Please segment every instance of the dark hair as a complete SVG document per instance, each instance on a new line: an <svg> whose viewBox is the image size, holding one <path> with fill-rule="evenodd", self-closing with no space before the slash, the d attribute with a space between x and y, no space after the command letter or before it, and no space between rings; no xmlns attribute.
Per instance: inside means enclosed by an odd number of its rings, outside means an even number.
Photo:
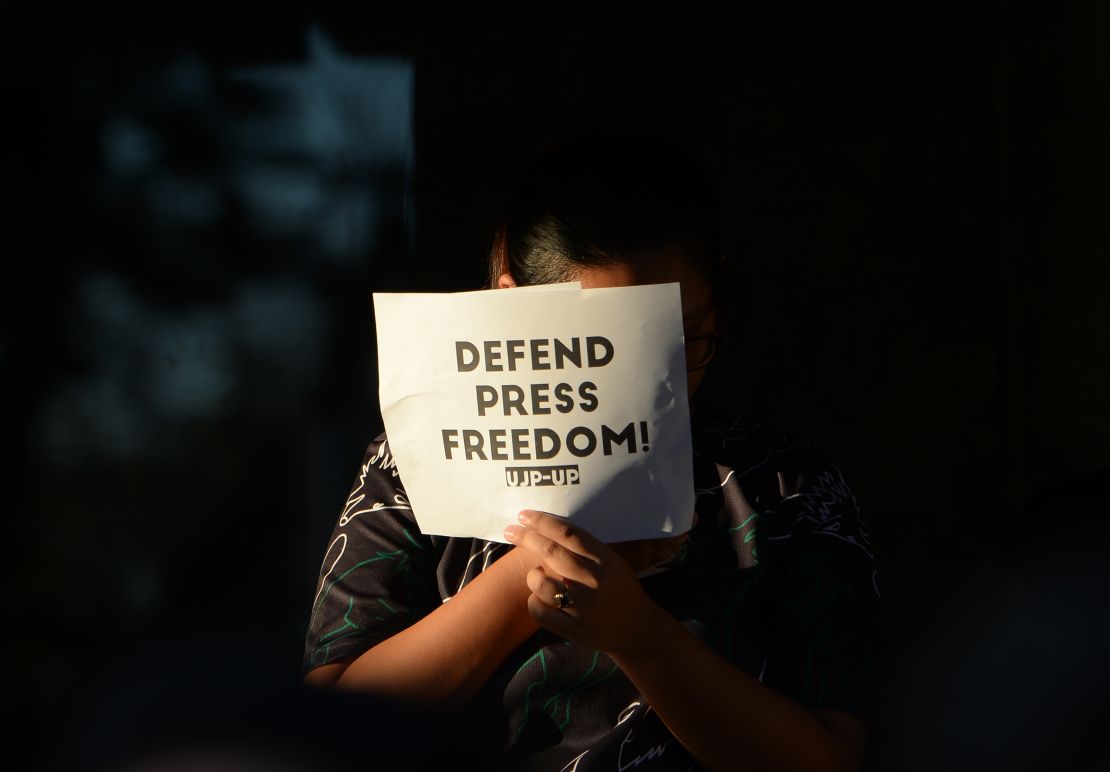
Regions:
<svg viewBox="0 0 1110 772"><path fill-rule="evenodd" d="M594 133L569 140L534 162L519 184L494 239L490 255L490 286L496 286L499 275L507 271L520 286L570 280L582 269L640 260L664 247L677 248L703 270L706 277L715 285L720 268L721 252L718 194L714 183L694 156L675 140L646 134Z"/></svg>

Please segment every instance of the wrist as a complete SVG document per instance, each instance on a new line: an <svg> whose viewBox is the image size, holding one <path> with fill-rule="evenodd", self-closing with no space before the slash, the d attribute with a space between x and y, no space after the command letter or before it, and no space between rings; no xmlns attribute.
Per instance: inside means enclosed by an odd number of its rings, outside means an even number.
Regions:
<svg viewBox="0 0 1110 772"><path fill-rule="evenodd" d="M680 627L679 623L668 613L644 593L642 599L642 608L630 616L633 621L629 626L627 634L618 646L607 652L615 661L646 665L656 662L667 662L675 627Z"/></svg>
<svg viewBox="0 0 1110 772"><path fill-rule="evenodd" d="M533 568L541 565L540 561L528 552L520 547L514 547L493 564L500 567L510 581L518 581L520 586L527 590L526 579L528 572Z"/></svg>
<svg viewBox="0 0 1110 772"><path fill-rule="evenodd" d="M530 570L541 563L529 553L518 547L513 547L494 562L484 573L492 575L491 579L496 579L496 583L507 596L515 603L519 601L521 608L527 616L526 602L531 592L527 584L527 575Z"/></svg>

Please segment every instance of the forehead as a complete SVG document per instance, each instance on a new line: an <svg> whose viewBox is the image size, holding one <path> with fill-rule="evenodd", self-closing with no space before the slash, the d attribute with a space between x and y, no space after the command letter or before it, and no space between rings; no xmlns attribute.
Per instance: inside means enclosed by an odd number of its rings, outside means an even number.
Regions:
<svg viewBox="0 0 1110 772"><path fill-rule="evenodd" d="M679 250L660 250L659 252L644 256L636 261L582 269L577 277L584 288L595 288L628 286L646 284L679 282L681 288L681 296L684 317L688 319L708 313L713 304L712 288L698 267Z"/></svg>

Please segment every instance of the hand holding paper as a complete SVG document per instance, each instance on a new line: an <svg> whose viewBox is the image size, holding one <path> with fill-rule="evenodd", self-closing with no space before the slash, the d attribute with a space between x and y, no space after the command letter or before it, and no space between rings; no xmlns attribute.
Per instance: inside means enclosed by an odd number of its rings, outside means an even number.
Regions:
<svg viewBox="0 0 1110 772"><path fill-rule="evenodd" d="M606 652L611 655L623 653L648 636L661 610L645 593L632 567L611 548L580 528L572 527L549 514L525 509L519 516L521 526L509 526L505 532L506 538L541 562L529 571L525 580L531 592L527 602L529 612L544 627L581 646ZM559 593L567 596L562 605L557 602Z"/></svg>

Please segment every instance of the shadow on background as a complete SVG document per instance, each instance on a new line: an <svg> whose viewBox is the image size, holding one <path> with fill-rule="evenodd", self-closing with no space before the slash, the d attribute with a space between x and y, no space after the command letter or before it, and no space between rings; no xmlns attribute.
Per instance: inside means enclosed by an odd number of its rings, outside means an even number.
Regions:
<svg viewBox="0 0 1110 772"><path fill-rule="evenodd" d="M876 769L915 770L1005 770L1012 772L1043 770L1091 772L1110 766L1110 741L1105 720L1110 713L1110 618L1106 608L1110 590L1110 562L1106 559L1110 537L1110 468L1053 484L1033 497L1011 523L996 572L949 598L943 608L922 626L922 637L900 651L884 707L886 736L881 738L882 758Z"/></svg>
<svg viewBox="0 0 1110 772"><path fill-rule="evenodd" d="M481 742L491 728L480 724L471 713L442 715L352 693L303 687L288 675L288 663L273 656L272 641L244 636L200 637L188 628L145 641L132 652L121 652L86 690L77 693L64 721L54 727L57 739L43 755L49 769L83 771L181 772L193 770L320 772L377 769L501 769L492 754L497 742Z"/></svg>

